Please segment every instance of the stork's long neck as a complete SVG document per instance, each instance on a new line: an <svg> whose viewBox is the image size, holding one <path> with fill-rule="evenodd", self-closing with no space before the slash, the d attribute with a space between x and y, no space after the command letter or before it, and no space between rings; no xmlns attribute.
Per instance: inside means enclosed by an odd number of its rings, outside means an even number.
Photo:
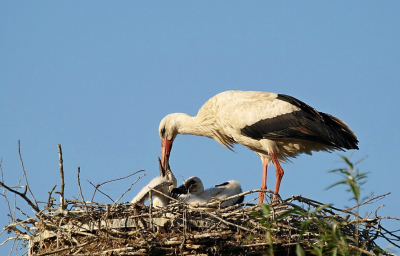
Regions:
<svg viewBox="0 0 400 256"><path fill-rule="evenodd" d="M235 142L232 138L225 134L223 130L216 121L213 114L204 114L203 110L202 115L198 115L194 117L181 113L177 114L175 121L177 126L177 130L179 134L189 134L208 137L215 140L225 147L232 150L233 146Z"/></svg>
<svg viewBox="0 0 400 256"><path fill-rule="evenodd" d="M179 113L176 117L176 123L179 135L180 134L189 134L208 137L213 138L213 134L214 134L213 130L214 128L209 119L203 117L195 116L193 117L183 113Z"/></svg>

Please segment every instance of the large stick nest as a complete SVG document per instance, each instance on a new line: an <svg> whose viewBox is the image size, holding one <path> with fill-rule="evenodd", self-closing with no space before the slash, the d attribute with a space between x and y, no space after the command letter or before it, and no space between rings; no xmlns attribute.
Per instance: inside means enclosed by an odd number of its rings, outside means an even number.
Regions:
<svg viewBox="0 0 400 256"><path fill-rule="evenodd" d="M384 198L387 194L371 198L362 204L345 210L339 209L299 196L293 197L283 200L279 199L267 205L251 204L253 200L225 208L221 208L221 202L245 195L256 197L259 190L252 190L220 201L216 200L205 205L189 205L177 200L171 202L167 207L157 208L140 204L117 203L130 188L113 204L103 204L93 202L94 193L91 201L85 201L80 188L81 200L65 200L64 195L64 186L61 148L59 144L61 187L59 204L55 204L51 196L56 186L50 191L46 206L41 209L30 190L24 168L23 170L26 181L24 192L20 192L0 182L0 186L24 199L36 213L32 218L25 214L26 219L21 220L13 216L13 223L6 226L0 234L6 232L16 235L6 240L0 246L11 240L18 240L29 244L29 255L202 255L219 255L270 254L272 249L275 254L295 255L298 243L304 249L306 254L314 253L315 247L343 246L341 238L345 238L348 250L357 252L357 255L393 255L382 250L377 252L376 238L382 238L400 248L394 241L399 241L400 237L381 226L381 219L400 219L392 217L382 217L377 215L377 209L374 217L369 216L365 218L359 217L354 209L366 204L370 204ZM78 183L80 189L79 171L78 167ZM32 199L27 198L28 190ZM336 236L339 240L331 239Z"/></svg>
<svg viewBox="0 0 400 256"><path fill-rule="evenodd" d="M142 205L133 205L126 203L114 205L107 205L78 201L66 200L69 210L49 209L43 211L35 217L15 224L13 228L19 225L23 227L30 223L29 231L34 230L33 235L24 238L29 240L29 254L34 255L168 255L212 254L221 255L258 254L265 253L268 247L273 243L275 253L280 252L290 255L295 255L296 244L300 241L307 252L308 244L316 243L321 232L316 225L310 225L300 240L301 223L308 218L318 218L326 220L332 223L345 223L341 228L341 232L354 238L357 227L356 222L349 220L350 210L341 210L328 207L312 216L295 214L279 219L282 214L295 209L306 212L323 204L298 196L281 201L270 205L270 215L268 219L273 225L268 227L259 223L262 218L251 212L262 212L259 205L242 204L220 209L214 205L194 207L178 202L161 209ZM359 219L358 224L359 244L365 243L364 252L370 252L376 245L374 240L379 234L376 228L379 224L379 217L367 219ZM272 241L268 240L266 235L269 229L272 234ZM304 206L300 208L295 202L300 203Z"/></svg>

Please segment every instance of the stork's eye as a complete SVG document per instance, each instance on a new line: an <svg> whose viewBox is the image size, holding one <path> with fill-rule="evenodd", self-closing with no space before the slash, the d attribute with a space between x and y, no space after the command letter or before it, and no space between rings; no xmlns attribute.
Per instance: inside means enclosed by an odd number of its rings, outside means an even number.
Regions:
<svg viewBox="0 0 400 256"><path fill-rule="evenodd" d="M162 127L161 132L162 137L164 137L165 133L165 128L163 128Z"/></svg>

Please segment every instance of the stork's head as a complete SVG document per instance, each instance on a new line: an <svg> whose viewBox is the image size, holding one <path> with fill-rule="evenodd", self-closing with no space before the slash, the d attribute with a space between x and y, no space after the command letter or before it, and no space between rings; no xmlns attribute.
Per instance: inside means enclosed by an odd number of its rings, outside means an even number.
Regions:
<svg viewBox="0 0 400 256"><path fill-rule="evenodd" d="M161 141L161 159L162 167L166 169L166 160L168 160L170 155L170 150L171 152L173 142L177 135L178 135L179 121L177 117L177 114L170 114L166 116L165 116L160 123L159 128L159 134Z"/></svg>

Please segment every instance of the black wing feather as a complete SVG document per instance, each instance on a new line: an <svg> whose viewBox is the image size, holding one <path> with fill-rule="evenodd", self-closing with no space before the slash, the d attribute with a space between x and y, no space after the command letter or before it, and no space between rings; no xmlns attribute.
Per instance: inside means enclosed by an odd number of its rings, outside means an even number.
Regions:
<svg viewBox="0 0 400 256"><path fill-rule="evenodd" d="M249 126L246 126L241 129L241 133L246 136L259 140L261 139L284 140L289 139L310 141L319 143L339 149L358 149L357 145L358 141L355 135L344 122L337 118L325 113L319 112L310 106L303 102L290 96L279 94L277 99L285 101L298 107L301 110L277 116L273 118L261 120Z"/></svg>

